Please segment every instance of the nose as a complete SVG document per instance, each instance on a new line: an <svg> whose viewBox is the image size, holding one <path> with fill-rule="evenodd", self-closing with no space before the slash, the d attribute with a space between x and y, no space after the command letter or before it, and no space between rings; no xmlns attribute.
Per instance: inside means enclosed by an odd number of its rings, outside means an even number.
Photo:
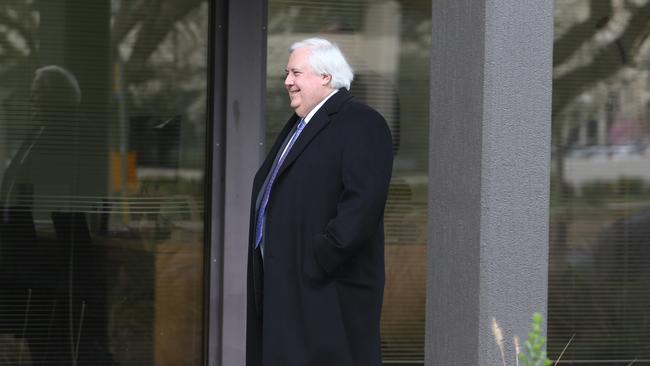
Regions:
<svg viewBox="0 0 650 366"><path fill-rule="evenodd" d="M293 84L293 79L291 73L288 73L285 78L284 83L285 86L289 86Z"/></svg>

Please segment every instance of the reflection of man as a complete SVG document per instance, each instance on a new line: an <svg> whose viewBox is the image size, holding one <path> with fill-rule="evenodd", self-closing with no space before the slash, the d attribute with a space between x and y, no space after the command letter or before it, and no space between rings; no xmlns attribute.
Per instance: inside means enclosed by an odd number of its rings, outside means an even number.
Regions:
<svg viewBox="0 0 650 366"><path fill-rule="evenodd" d="M17 354L18 364L24 364L24 360L31 359L33 365L112 364L106 343L106 322L104 270L102 248L92 245L84 213L71 211L73 198L79 194L79 172L75 163L78 155L75 143L76 112L82 97L75 76L59 66L47 66L37 70L32 86L32 130L26 137L13 158L3 177L0 192L0 337L20 339L23 345ZM49 233L34 223L52 223L54 233Z"/></svg>
<svg viewBox="0 0 650 366"><path fill-rule="evenodd" d="M50 65L37 70L31 87L32 99L32 128L13 157L10 164L3 177L0 193L0 202L3 206L2 215L2 221L6 222L11 219L8 207L15 206L31 206L34 189L55 185L54 182L64 179L70 179L69 175L63 174L61 170L69 167L69 161L63 161L56 158L69 148L71 144L70 138L71 134L70 122L73 120L81 98L80 90L75 77L66 70L58 66ZM45 175L45 171L50 174Z"/></svg>
<svg viewBox="0 0 650 366"><path fill-rule="evenodd" d="M285 84L295 113L288 121L256 176L253 185L248 280L247 366L377 366L381 364L379 324L384 282L383 213L392 167L392 149L390 132L382 116L371 108L355 100L348 92L353 73L339 49L324 39L309 39L292 45L286 72Z"/></svg>
<svg viewBox="0 0 650 366"><path fill-rule="evenodd" d="M81 96L76 79L67 71L57 66L47 66L36 71L32 87L32 125L3 176L0 193L0 336L19 338L24 346L16 354L17 365L31 358L34 365L54 365L65 364L70 359L61 356L68 353L60 351L67 348L66 292L65 287L67 258L67 246L37 233L35 222L45 214L45 210L35 206L44 206L34 201L44 187L52 184L67 174L45 176L44 172L54 168L57 148L68 146L68 141L57 141L58 135L63 140L67 134L62 134L59 125L68 123L79 103Z"/></svg>

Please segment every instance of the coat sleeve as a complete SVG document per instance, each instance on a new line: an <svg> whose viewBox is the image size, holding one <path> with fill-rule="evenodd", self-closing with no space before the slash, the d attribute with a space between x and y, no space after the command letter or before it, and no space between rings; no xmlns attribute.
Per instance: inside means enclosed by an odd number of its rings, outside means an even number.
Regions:
<svg viewBox="0 0 650 366"><path fill-rule="evenodd" d="M393 157L392 150L392 140L388 126L381 115L368 107L364 107L359 113L355 113L350 121L345 121L345 132L341 160L342 191L337 203L336 216L329 221L323 233L319 234L315 241L315 258L328 275L334 273L338 266L354 255L364 245L379 245L384 243L377 237L384 234L378 232L382 227L383 213L391 177Z"/></svg>

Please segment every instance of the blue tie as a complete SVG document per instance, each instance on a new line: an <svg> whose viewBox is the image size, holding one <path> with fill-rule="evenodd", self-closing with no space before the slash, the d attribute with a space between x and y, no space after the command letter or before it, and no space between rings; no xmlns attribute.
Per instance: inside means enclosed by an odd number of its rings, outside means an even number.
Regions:
<svg viewBox="0 0 650 366"><path fill-rule="evenodd" d="M296 140L302 131L306 124L303 118L301 119L298 125L277 162L275 166L273 167L270 178L264 188L264 193L258 213L256 224L255 248L259 247L263 235L265 220L265 213L270 195L271 189L277 174L281 166Z"/></svg>

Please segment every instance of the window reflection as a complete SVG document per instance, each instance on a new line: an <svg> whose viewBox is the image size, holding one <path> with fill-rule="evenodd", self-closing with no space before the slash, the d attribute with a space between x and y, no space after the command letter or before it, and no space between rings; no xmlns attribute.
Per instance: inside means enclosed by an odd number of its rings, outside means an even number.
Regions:
<svg viewBox="0 0 650 366"><path fill-rule="evenodd" d="M16 365L142 365L198 365L202 363L203 317L204 142L206 113L207 1L160 0L155 2L54 0L46 2L9 0L0 9L0 162L0 363Z"/></svg>
<svg viewBox="0 0 650 366"><path fill-rule="evenodd" d="M269 5L268 67L267 72L267 141L273 141L292 113L283 86L284 73L289 47L295 41L316 35L320 35L337 43L345 54L355 71L355 79L351 87L351 93L380 111L386 119L392 131L395 161L391 186L385 214L386 256L386 286L382 319L382 336L383 358L386 363L405 362L421 364L424 358L424 322L426 257L428 122L429 59L431 18L431 2L427 0L406 2L393 0L372 2L348 0L334 4L313 0L308 1L270 0Z"/></svg>
<svg viewBox="0 0 650 366"><path fill-rule="evenodd" d="M646 285L650 279L650 199L650 128L649 77L650 43L647 32L649 24L650 2L576 1L557 0L556 5L554 54L552 188L549 283L549 353L556 358L570 338L575 335L563 358L567 363L611 364L648 363L650 359L650 322L650 288Z"/></svg>

